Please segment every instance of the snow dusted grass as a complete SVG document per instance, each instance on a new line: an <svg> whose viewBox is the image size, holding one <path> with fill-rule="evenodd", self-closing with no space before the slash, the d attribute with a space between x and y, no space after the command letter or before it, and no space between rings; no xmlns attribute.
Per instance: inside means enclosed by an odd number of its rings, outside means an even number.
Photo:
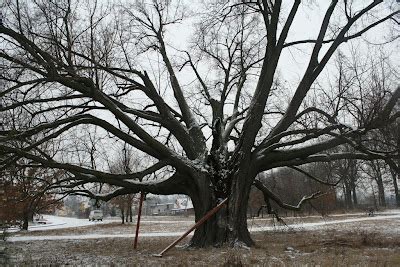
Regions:
<svg viewBox="0 0 400 267"><path fill-rule="evenodd" d="M115 235L115 237L133 237L135 232L136 224L134 223L127 223L123 225L119 222L113 222L106 224L94 224L89 226L85 226L73 228L68 228L53 230L46 230L30 232L29 231L21 232L14 234L15 240L20 240L16 237L26 237L25 241L31 237L37 237L39 238L44 236L49 237L49 239L55 239L61 236L83 236L83 240L85 236L97 236L97 238L101 238L103 236ZM178 235L188 229L194 222L179 222L175 225L167 224L156 222L143 222L142 220L140 227L140 233L146 236L153 236L158 234L156 233L165 233L170 232L174 233L172 236ZM54 238L50 237L54 235ZM76 239L82 239L81 237Z"/></svg>
<svg viewBox="0 0 400 267"><path fill-rule="evenodd" d="M392 213L385 216L368 217L364 215L338 216L329 217L324 219L313 217L288 219L287 223L293 227L278 227L273 230L253 232L253 237L257 244L253 249L211 248L191 250L180 248L174 248L161 259L151 255L159 252L175 239L175 237L142 237L139 241L139 247L138 251L133 251L133 235L127 239L127 234L133 234L134 228L133 224L122 226L115 222L111 223L47 231L38 231L19 234L23 237L47 235L60 236L68 235L109 234L121 234L119 238L114 238L21 241L9 242L7 250L10 264L24 265L35 265L39 264L52 265L68 264L79 265L122 265L167 266L186 265L221 266L255 265L268 266L301 266L305 265L340 266L354 265L359 266L400 266L400 216ZM190 218L174 218L174 220L158 217L158 220L146 217L147 223L143 223L142 233L153 230L167 232L186 230L192 223ZM253 227L264 228L273 226L271 219L256 220L249 220L249 226L253 223ZM189 240L182 241L181 246ZM176 223L166 223L172 220Z"/></svg>

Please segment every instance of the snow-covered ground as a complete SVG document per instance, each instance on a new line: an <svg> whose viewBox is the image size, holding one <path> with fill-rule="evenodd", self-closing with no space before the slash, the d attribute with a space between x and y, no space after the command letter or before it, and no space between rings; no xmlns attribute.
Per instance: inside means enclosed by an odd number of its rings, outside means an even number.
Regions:
<svg viewBox="0 0 400 267"><path fill-rule="evenodd" d="M65 217L49 215L43 215L44 221L46 221L46 224L37 224L29 225L28 231L39 231L61 229L80 227L86 226L90 226L98 224L104 224L116 222L120 221L120 218L114 217L110 217L106 218L102 221L90 221L87 219L82 219L70 217ZM194 218L188 217L184 220L167 220L160 216L161 220L154 220L154 217L146 218L147 217L142 217L141 223L173 224L186 223L193 223ZM367 215L364 213L348 213L344 214L334 214L329 216L334 218L339 217L362 216ZM400 210L388 210L379 213L379 215L393 215L400 214ZM256 218L250 219L253 221L258 222L270 220L269 216L264 218ZM20 230L17 228L11 228L7 231L12 232L16 232ZM316 215L314 216L308 216L305 218L321 218L321 216ZM285 217L285 219L297 219L301 217ZM263 229L266 227L256 227L254 231L259 231L256 229ZM364 219L370 220L370 217ZM250 220L248 225L251 225ZM300 224L296 224L295 227ZM319 224L325 222L320 222Z"/></svg>
<svg viewBox="0 0 400 267"><path fill-rule="evenodd" d="M82 219L70 217L65 217L49 215L43 215L43 221L46 221L46 224L30 224L27 232L34 231L40 231L60 229L73 228L86 226L90 226L98 224L106 224L110 223L119 222L121 219L117 217L107 217L102 220L104 221L90 221L87 219ZM184 223L193 222L189 220L154 220L154 216L153 219L151 220L145 218L140 221L143 223L156 223L169 224ZM11 232L17 232L21 230L18 228L9 228L8 231Z"/></svg>
<svg viewBox="0 0 400 267"><path fill-rule="evenodd" d="M28 226L28 231L36 231L49 230L60 229L80 227L84 226L88 226L98 224L105 224L115 222L117 218L111 218L107 219L107 218L102 221L90 221L87 219L81 219L69 217L64 217L49 215L43 215L43 221L46 221L46 224L33 224ZM10 232L16 232L20 230L17 228L11 228L7 230Z"/></svg>
<svg viewBox="0 0 400 267"><path fill-rule="evenodd" d="M286 226L260 226L260 224L254 225L249 224L249 229L251 232L272 231L279 231L291 229L297 229L312 230L328 228L333 225L360 222L389 220L400 221L400 210L391 211L383 212L376 216L369 217L365 217L365 214L351 214L359 216L364 215L364 217L324 220L315 222L297 223L289 224ZM82 234L78 235L73 233L69 235L47 235L33 236L25 235L21 236L15 235L10 237L8 240L12 242L23 241L46 240L75 240L88 239L111 238L131 238L135 236L129 233L109 234L98 233L94 234ZM32 227L29 231L42 230L47 230L69 228L78 227L115 222L117 220L106 220L102 222L89 222L88 220L53 216L46 216L45 219L49 221L49 224ZM139 237L167 237L180 236L184 233L180 231L171 231L169 227L168 230L161 232L141 232ZM186 223L189 228L192 223L188 220L184 221L179 221L161 220L157 221L151 220L143 220L143 223L157 223L159 224ZM400 228L390 229L388 230L395 231L398 235L400 232ZM259 219L257 221L267 220L265 219Z"/></svg>
<svg viewBox="0 0 400 267"><path fill-rule="evenodd" d="M286 226L276 226L256 227L250 228L250 232L269 231L274 230L297 229L304 229L308 230L319 229L331 225L348 223L368 221L378 221L383 220L400 219L400 214L394 214L392 215L385 215L373 216L357 218L351 218L339 220L322 221L318 222L308 223L302 223L290 224ZM399 231L400 229L394 229Z"/></svg>

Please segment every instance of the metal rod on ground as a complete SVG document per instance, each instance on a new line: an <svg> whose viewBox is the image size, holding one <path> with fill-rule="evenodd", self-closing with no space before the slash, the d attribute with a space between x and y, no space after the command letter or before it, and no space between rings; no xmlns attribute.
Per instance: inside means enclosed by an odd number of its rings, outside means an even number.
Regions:
<svg viewBox="0 0 400 267"><path fill-rule="evenodd" d="M138 213L136 228L136 233L134 243L134 249L137 249L138 238L140 223L142 208L142 206L144 198L144 194L142 191L140 195L140 199Z"/></svg>
<svg viewBox="0 0 400 267"><path fill-rule="evenodd" d="M183 239L188 235L194 230L204 223L206 221L213 215L221 209L226 202L227 202L228 198L226 198L215 207L213 209L206 213L206 215L202 218L186 232L180 237L177 239L158 254L153 254L153 256L160 257L162 257L164 253L171 249L172 248Z"/></svg>

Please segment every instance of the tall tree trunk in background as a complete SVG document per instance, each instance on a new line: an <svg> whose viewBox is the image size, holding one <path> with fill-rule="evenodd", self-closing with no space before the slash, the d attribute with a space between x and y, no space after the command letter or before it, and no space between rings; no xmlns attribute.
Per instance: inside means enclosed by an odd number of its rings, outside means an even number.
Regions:
<svg viewBox="0 0 400 267"><path fill-rule="evenodd" d="M121 207L120 208L121 214L122 224L126 223L125 222L125 210L123 206Z"/></svg>
<svg viewBox="0 0 400 267"><path fill-rule="evenodd" d="M28 209L24 209L22 216L22 230L28 230L30 218L33 217L33 213Z"/></svg>
<svg viewBox="0 0 400 267"><path fill-rule="evenodd" d="M347 208L347 200L348 202L347 198L346 189L344 182L342 185L342 189L344 198L344 206L343 204L344 208Z"/></svg>
<svg viewBox="0 0 400 267"><path fill-rule="evenodd" d="M29 221L32 221L33 223L34 216L33 212L31 212L29 217Z"/></svg>
<svg viewBox="0 0 400 267"><path fill-rule="evenodd" d="M347 209L351 209L353 208L352 197L352 189L350 185L349 181L345 180L344 185L345 203L345 205Z"/></svg>
<svg viewBox="0 0 400 267"><path fill-rule="evenodd" d="M375 161L370 161L370 167L372 168L373 172L373 179L376 181L378 189L378 195L379 205L383 207L386 207L385 190L383 180L382 168L381 163L379 160L373 160Z"/></svg>
<svg viewBox="0 0 400 267"><path fill-rule="evenodd" d="M398 174L391 166L390 169L390 170L392 178L395 195L396 203L397 208L398 207L400 207L400 195L397 180L399 176L399 172Z"/></svg>
<svg viewBox="0 0 400 267"><path fill-rule="evenodd" d="M353 208L357 207L358 203L356 191L355 177L353 176L352 175L350 182L352 198L353 204Z"/></svg>
<svg viewBox="0 0 400 267"><path fill-rule="evenodd" d="M377 175L376 180L378 188L378 192L379 202L380 206L385 207L386 207L385 192L384 186L383 182L382 177L381 175Z"/></svg>
<svg viewBox="0 0 400 267"><path fill-rule="evenodd" d="M356 192L356 188L354 187L353 186L352 191L353 203L353 207L356 207L358 204L357 196Z"/></svg>
<svg viewBox="0 0 400 267"><path fill-rule="evenodd" d="M133 202L133 195L129 195L129 201L128 205L129 215L129 220L132 224L133 220L133 212L132 208Z"/></svg>
<svg viewBox="0 0 400 267"><path fill-rule="evenodd" d="M26 214L24 214L23 219L22 230L28 230L29 220L29 216Z"/></svg>

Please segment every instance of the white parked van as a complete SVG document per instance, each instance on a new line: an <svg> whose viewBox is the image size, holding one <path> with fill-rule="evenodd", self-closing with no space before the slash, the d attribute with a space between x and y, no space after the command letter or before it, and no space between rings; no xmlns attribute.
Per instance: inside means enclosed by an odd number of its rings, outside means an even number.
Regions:
<svg viewBox="0 0 400 267"><path fill-rule="evenodd" d="M102 221L103 217L103 213L102 210L92 210L90 213L89 217L89 221L93 221L97 220L98 221Z"/></svg>

